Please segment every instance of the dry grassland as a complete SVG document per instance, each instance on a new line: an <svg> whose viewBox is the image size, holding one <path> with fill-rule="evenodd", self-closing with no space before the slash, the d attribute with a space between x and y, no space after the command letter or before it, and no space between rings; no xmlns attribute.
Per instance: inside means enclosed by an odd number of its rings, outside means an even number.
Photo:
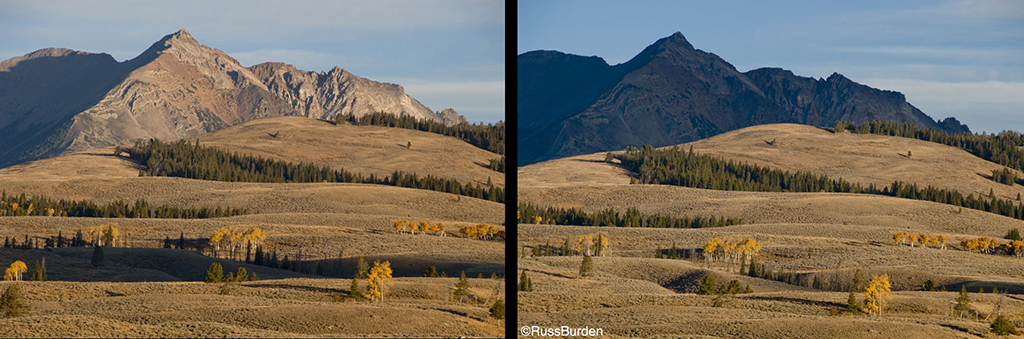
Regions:
<svg viewBox="0 0 1024 339"><path fill-rule="evenodd" d="M519 229L520 268L525 269L534 284L535 292L519 292L519 325L601 327L614 337L880 338L992 337L986 321L949 316L956 292L924 292L919 287L928 279L957 292L964 284L970 292L996 287L1009 295L970 293L974 310L988 316L999 302L1000 312L1024 327L1024 261L1015 257L973 253L959 249L959 240L984 236L1000 238L1011 228L1024 229L1024 221L943 204L879 196L824 193L773 193L718 191L660 185L629 185L629 173L615 164L604 163L604 153L558 159L519 168L519 200L543 206L574 207L593 212L611 207L621 212L635 206L644 214L741 217L746 225L699 229L646 229L520 224ZM1000 166L978 159L958 149L917 140L870 135L834 134L817 128L797 125L767 125L748 128L692 143L695 151L782 169L809 171L864 184L888 185L894 180L987 194L991 187L1002 198L1013 198L1024 189L997 184L981 176ZM701 260L654 259L655 249L668 250L674 243L681 249L694 248L713 238L729 236L735 239L753 237L763 244L758 260L770 269L795 273L805 285L801 286L737 275L737 268L719 264L709 267ZM883 317L830 312L845 309L848 293L807 288L815 275L829 288L847 286L857 268L867 275L889 274L895 293ZM595 258L596 277L579 279L580 257L531 257L530 248L549 243L557 248L566 240L590 233L605 233L611 242L609 256ZM712 273L720 284L736 278L755 292L727 298L716 308L712 297L693 294L701 276ZM947 249L895 246L891 234L900 231L948 236Z"/></svg>
<svg viewBox="0 0 1024 339"><path fill-rule="evenodd" d="M36 217L0 217L0 236L45 237L61 233L66 237L95 225L116 225L120 232L119 241L132 248L108 248L104 267L89 266L92 248L72 248L25 250L0 249L0 262L24 261L31 267L35 260L45 257L50 282L20 282L33 316L0 320L0 337L84 337L291 337L410 336L414 337L495 336L503 333L504 324L488 316L488 306L503 289L503 280L489 280L491 272L504 276L504 243L451 236L397 234L391 225L401 219L447 224L449 234L458 233L458 228L483 223L499 226L503 221L503 204L440 192L375 185L335 183L286 184L218 182L166 177L139 177L135 164L112 155L113 147L77 153L0 169L0 191L67 199L88 199L100 203L144 198L152 205L246 207L253 214L226 218L200 219L129 219ZM254 121L200 137L203 144L291 161L308 161L356 172L386 174L398 170L486 183L488 175L497 185L503 185L503 175L476 164L497 156L452 138L410 130L362 126L339 126L303 118L278 118ZM175 241L182 232L190 245L224 227L258 227L267 233L266 248L313 266L322 259L328 272L340 272L342 280L212 258L192 251L159 248L166 236ZM357 256L364 256L368 262L390 260L396 280L385 302L332 302L332 292L347 296ZM223 263L226 273L241 266L261 277L259 282L249 282L222 296L219 285L202 283L207 268L215 261ZM460 270L469 275L473 302L463 303L450 301ZM421 278L425 267L432 265L451 278Z"/></svg>

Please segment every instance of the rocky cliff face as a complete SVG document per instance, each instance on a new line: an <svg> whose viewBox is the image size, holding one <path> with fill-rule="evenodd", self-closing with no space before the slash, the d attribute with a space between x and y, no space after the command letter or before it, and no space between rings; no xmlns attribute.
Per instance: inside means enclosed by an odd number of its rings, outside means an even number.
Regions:
<svg viewBox="0 0 1024 339"><path fill-rule="evenodd" d="M131 143L136 140L154 138L170 140L194 136L243 122L266 117L297 115L329 120L339 113L365 114L371 112L383 112L439 121L454 121L454 117L443 118L404 93L401 86L376 82L353 75L339 68L327 73L303 72L283 63L268 63L246 68L222 51L199 44L187 30L182 29L159 40L137 57L120 63L107 54L93 54L62 49L46 49L0 62L0 167L67 152Z"/></svg>
<svg viewBox="0 0 1024 339"><path fill-rule="evenodd" d="M314 72L300 70L291 65L277 62L270 62L252 66L248 69L273 93L283 100L293 109L310 118L333 120L338 114L360 116L377 112L384 112L441 122L447 122L442 115L436 114L416 100L406 94L400 85L377 82L360 77L337 67L327 72ZM451 123L457 122L460 117L456 114Z"/></svg>
<svg viewBox="0 0 1024 339"><path fill-rule="evenodd" d="M665 146L697 140L735 129L766 123L795 123L828 126L839 120L865 121L882 119L906 122L956 133L967 129L954 119L938 123L908 103L901 93L874 89L854 82L838 74L822 80L800 77L781 69L760 69L742 73L716 55L695 49L679 32L653 43L628 62L613 67L596 57L583 57L548 51L527 52L518 57L519 70L518 87L519 165L567 156L622 149L631 145Z"/></svg>

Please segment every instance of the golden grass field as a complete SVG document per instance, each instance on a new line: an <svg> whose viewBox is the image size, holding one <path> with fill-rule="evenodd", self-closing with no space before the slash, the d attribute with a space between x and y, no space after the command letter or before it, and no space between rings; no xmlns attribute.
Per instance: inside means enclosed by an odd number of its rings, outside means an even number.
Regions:
<svg viewBox="0 0 1024 339"><path fill-rule="evenodd" d="M746 224L720 228L686 229L621 228L519 224L519 265L533 280L535 292L519 292L519 325L601 327L613 337L874 338L928 338L995 337L988 329L995 306L1017 326L1024 326L1024 260L1010 256L973 253L960 249L960 240L985 236L1001 238L1012 228L1024 229L1024 221L984 212L935 203L879 196L829 193L776 193L720 191L661 185L629 185L630 174L614 164L604 163L604 153L548 161L519 168L519 201L545 206L581 208L593 212L611 207L621 212L635 206L644 214L741 217ZM959 149L912 139L871 135L837 134L814 127L785 124L754 126L681 146L698 152L788 170L802 170L863 184L887 185L896 180L987 195L990 188L1003 198L1015 198L1022 186L1005 186L982 177L1002 167L979 159ZM783 269L807 280L817 275L826 286L847 286L857 268L868 276L888 274L894 291L882 317L831 312L845 309L848 294L738 275L737 269L718 264L709 267L701 260L654 259L655 249L698 248L711 237L755 238L763 244L757 259L771 270ZM533 257L529 250L540 244L561 245L565 240L592 233L606 233L611 244L607 256L594 258L596 277L579 278L580 257ZM736 278L755 292L726 298L715 308L712 297L692 293L703 274L715 275L719 284ZM892 233L903 231L948 236L947 249L898 246L892 242ZM962 319L949 315L962 284L970 291L973 308L983 319ZM920 292L925 279L947 287L951 292ZM975 293L979 287L991 292L993 286L1008 294Z"/></svg>
<svg viewBox="0 0 1024 339"><path fill-rule="evenodd" d="M105 267L90 267L91 247L25 250L0 249L0 263L22 260L31 268L35 260L45 257L50 282L20 282L32 316L0 320L0 337L121 337L270 337L411 336L415 337L496 336L503 333L504 323L488 316L489 304L504 293L504 279L490 279L491 273L505 276L504 242L470 239L458 234L458 228L484 223L503 229L504 204L439 192L376 185L335 183L234 183L163 177L139 177L137 165L113 155L113 147L76 153L0 169L0 191L69 199L89 199L99 203L144 198L152 205L217 206L248 209L254 214L214 219L144 219L32 217L0 217L0 236L53 236L59 231L66 237L95 225L115 225L120 231L119 241L131 247L108 248ZM257 120L200 137L202 144L289 161L307 161L356 172L386 174L398 170L486 183L489 176L496 185L504 185L503 175L478 165L498 156L455 139L429 133L401 129L333 124L295 117ZM189 242L209 237L218 227L258 227L267 233L266 247L312 266L321 259L329 271L337 270L343 278L330 278L213 258L191 251L159 248L166 236L176 240L181 232ZM390 260L396 279L387 301L333 302L330 294L340 291L346 297L357 256L364 256L368 262ZM240 266L258 274L260 281L248 282L228 295L220 295L220 285L202 283L207 269L213 261L222 262L226 273ZM449 236L397 234L393 228L394 221L404 219L447 224ZM458 302L450 300L460 271L464 270L469 277L475 302ZM429 264L446 273L449 278L422 278L422 273Z"/></svg>

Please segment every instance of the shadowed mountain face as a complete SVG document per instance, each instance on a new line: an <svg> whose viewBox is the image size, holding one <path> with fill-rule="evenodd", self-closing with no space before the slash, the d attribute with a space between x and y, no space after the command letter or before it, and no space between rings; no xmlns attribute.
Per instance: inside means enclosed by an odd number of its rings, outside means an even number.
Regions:
<svg viewBox="0 0 1024 339"><path fill-rule="evenodd" d="M361 115L378 112L406 115L453 124L466 120L450 109L443 115L433 112L405 93L401 86L375 82L336 68L327 73L306 72L282 63L268 63L246 68L222 51L199 44L185 29L160 39L136 58L120 63L107 54L93 54L63 49L45 49L0 62L0 167L74 151L126 144L142 139L156 138L170 140L194 136L243 122L266 117L295 115L331 120L339 113Z"/></svg>
<svg viewBox="0 0 1024 339"><path fill-rule="evenodd" d="M775 68L764 68L742 73L716 55L694 49L679 32L654 43L628 62L611 67L599 57L584 57L551 51L528 52L518 56L518 87L519 166L555 158L613 150L620 150L630 145L650 144L660 146L690 142L739 128L768 123L797 123L829 127L840 119L861 122L878 119L901 121L955 133L968 130L952 117L938 123L908 103L903 95L897 92L879 90L858 84L836 73L824 80L795 76L791 72Z"/></svg>

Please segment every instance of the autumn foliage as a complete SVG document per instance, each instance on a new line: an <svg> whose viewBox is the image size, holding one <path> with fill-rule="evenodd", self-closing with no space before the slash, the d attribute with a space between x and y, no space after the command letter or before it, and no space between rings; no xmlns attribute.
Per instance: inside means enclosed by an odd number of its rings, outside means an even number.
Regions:
<svg viewBox="0 0 1024 339"><path fill-rule="evenodd" d="M394 229L399 233L409 232L411 234L417 234L418 231L422 234L432 234L444 237L446 234L447 225L443 223L438 223L432 224L422 221L418 222L406 220L399 220L394 222Z"/></svg>
<svg viewBox="0 0 1024 339"><path fill-rule="evenodd" d="M375 262L367 277L367 292L371 300L382 300L385 298L386 286L393 285L392 278L392 271L389 260L382 263L380 262Z"/></svg>
<svg viewBox="0 0 1024 339"><path fill-rule="evenodd" d="M891 291L891 285L888 278L888 274L880 276L873 276L865 289L865 297L864 301L865 305L865 309L870 314L872 313L880 315L884 308L883 304L886 299L892 300Z"/></svg>
<svg viewBox="0 0 1024 339"><path fill-rule="evenodd" d="M505 236L505 230L498 230L495 226L486 224L478 224L473 226L464 227L460 229L460 233L470 238L490 240L504 240Z"/></svg>
<svg viewBox="0 0 1024 339"><path fill-rule="evenodd" d="M898 232L893 235L892 240L898 245L908 245L912 247L918 246L923 247L927 247L930 243L938 246L944 250L947 239L945 235L931 236L923 233L921 234L914 234L907 232Z"/></svg>
<svg viewBox="0 0 1024 339"><path fill-rule="evenodd" d="M743 267L748 261L753 259L759 252L761 248L761 244L757 240L750 238L733 240L728 236L723 237L716 237L703 244L702 248L702 252L707 264L710 265L714 262L719 261L725 261L730 267L737 262L739 267Z"/></svg>
<svg viewBox="0 0 1024 339"><path fill-rule="evenodd" d="M22 280L22 274L27 271L27 266L24 262L20 261L15 261L5 270L4 279L6 281L10 280L14 280L18 281Z"/></svg>

